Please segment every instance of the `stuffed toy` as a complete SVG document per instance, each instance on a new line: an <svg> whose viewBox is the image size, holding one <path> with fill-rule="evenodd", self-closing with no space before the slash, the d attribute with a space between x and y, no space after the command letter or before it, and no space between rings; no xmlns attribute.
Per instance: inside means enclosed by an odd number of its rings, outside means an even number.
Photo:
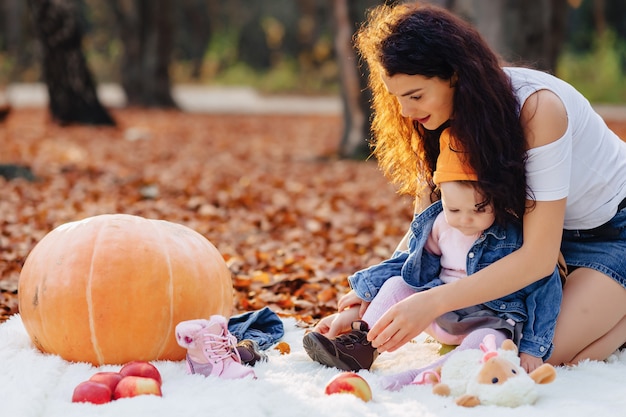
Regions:
<svg viewBox="0 0 626 417"><path fill-rule="evenodd" d="M498 350L495 345L495 335L490 334L485 337L479 349L468 349L452 355L442 366L439 373L439 382L434 385L433 390L435 394L454 397L457 405L468 407L473 407L480 404L513 407L528 404L532 404L538 399L537 385L551 383L556 377L556 370L552 365L544 364L529 374L521 367L515 344L510 340L506 340Z"/></svg>

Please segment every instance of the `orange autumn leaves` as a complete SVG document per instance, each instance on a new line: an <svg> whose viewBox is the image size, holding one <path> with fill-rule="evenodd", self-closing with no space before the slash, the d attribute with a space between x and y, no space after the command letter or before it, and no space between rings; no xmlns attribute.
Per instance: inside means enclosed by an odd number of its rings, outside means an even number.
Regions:
<svg viewBox="0 0 626 417"><path fill-rule="evenodd" d="M249 116L190 114L153 110L118 110L113 112L119 126L115 128L80 126L61 127L49 122L45 109L16 109L0 126L0 163L16 163L29 165L39 181L1 179L0 220L2 227L0 238L0 321L17 312L16 294L19 271L27 254L45 234L60 224L103 213L127 213L184 224L205 236L219 249L232 273L235 292L234 314L268 306L281 315L295 317L310 322L335 310L337 297L348 290L346 277L354 271L380 261L390 255L407 228L412 210L411 199L400 197L382 176L374 162L337 160L334 155L341 137L342 122L339 116Z"/></svg>

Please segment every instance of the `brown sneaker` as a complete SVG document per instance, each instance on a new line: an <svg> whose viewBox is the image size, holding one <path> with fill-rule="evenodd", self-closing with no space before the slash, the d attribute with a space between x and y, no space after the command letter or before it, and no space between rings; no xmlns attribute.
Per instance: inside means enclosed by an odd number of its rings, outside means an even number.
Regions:
<svg viewBox="0 0 626 417"><path fill-rule="evenodd" d="M330 339L317 332L312 332L305 335L303 339L303 345L306 352L313 360L329 367L335 367L345 371L357 371L363 369L369 369L374 361L378 356L378 352L367 339L368 325L363 321L356 321L352 323L352 330L333 339Z"/></svg>

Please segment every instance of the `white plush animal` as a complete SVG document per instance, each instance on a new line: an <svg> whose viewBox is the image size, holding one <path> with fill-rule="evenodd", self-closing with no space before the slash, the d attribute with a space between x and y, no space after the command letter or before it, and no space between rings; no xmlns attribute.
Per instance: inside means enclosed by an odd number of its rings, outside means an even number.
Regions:
<svg viewBox="0 0 626 417"><path fill-rule="evenodd" d="M537 384L544 384L552 382L556 377L556 371L550 364L544 364L529 374L521 367L515 344L510 340L506 340L499 349L495 348L495 335L488 335L481 345L481 349L470 349L453 354L443 365L440 372L440 382L433 387L433 392L440 395L455 397L456 404L467 407L471 407L481 404L515 407L526 404L533 404L538 397Z"/></svg>

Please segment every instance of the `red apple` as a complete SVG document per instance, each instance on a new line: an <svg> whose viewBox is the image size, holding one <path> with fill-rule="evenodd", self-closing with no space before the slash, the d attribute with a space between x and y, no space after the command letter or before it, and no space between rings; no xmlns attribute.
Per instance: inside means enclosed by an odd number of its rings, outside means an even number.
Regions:
<svg viewBox="0 0 626 417"><path fill-rule="evenodd" d="M72 402L87 402L95 404L102 404L110 402L112 399L112 392L108 385L94 381L84 381L77 385L73 392L72 398Z"/></svg>
<svg viewBox="0 0 626 417"><path fill-rule="evenodd" d="M154 378L137 376L125 376L117 385L113 394L113 399L128 398L143 395L153 395L162 396L160 384Z"/></svg>
<svg viewBox="0 0 626 417"><path fill-rule="evenodd" d="M110 388L111 392L113 393L116 387L119 382L123 377L119 372L98 372L90 377L89 381L93 381L102 383L106 385Z"/></svg>
<svg viewBox="0 0 626 417"><path fill-rule="evenodd" d="M340 393L348 393L356 396L366 402L372 400L372 392L370 387L366 380L354 372L342 372L331 379L327 384L325 388L325 394L330 395Z"/></svg>
<svg viewBox="0 0 626 417"><path fill-rule="evenodd" d="M145 361L132 361L124 365L119 372L123 377L128 376L137 376L151 378L157 381L160 387L162 383L162 379L160 373L156 367L150 363Z"/></svg>

